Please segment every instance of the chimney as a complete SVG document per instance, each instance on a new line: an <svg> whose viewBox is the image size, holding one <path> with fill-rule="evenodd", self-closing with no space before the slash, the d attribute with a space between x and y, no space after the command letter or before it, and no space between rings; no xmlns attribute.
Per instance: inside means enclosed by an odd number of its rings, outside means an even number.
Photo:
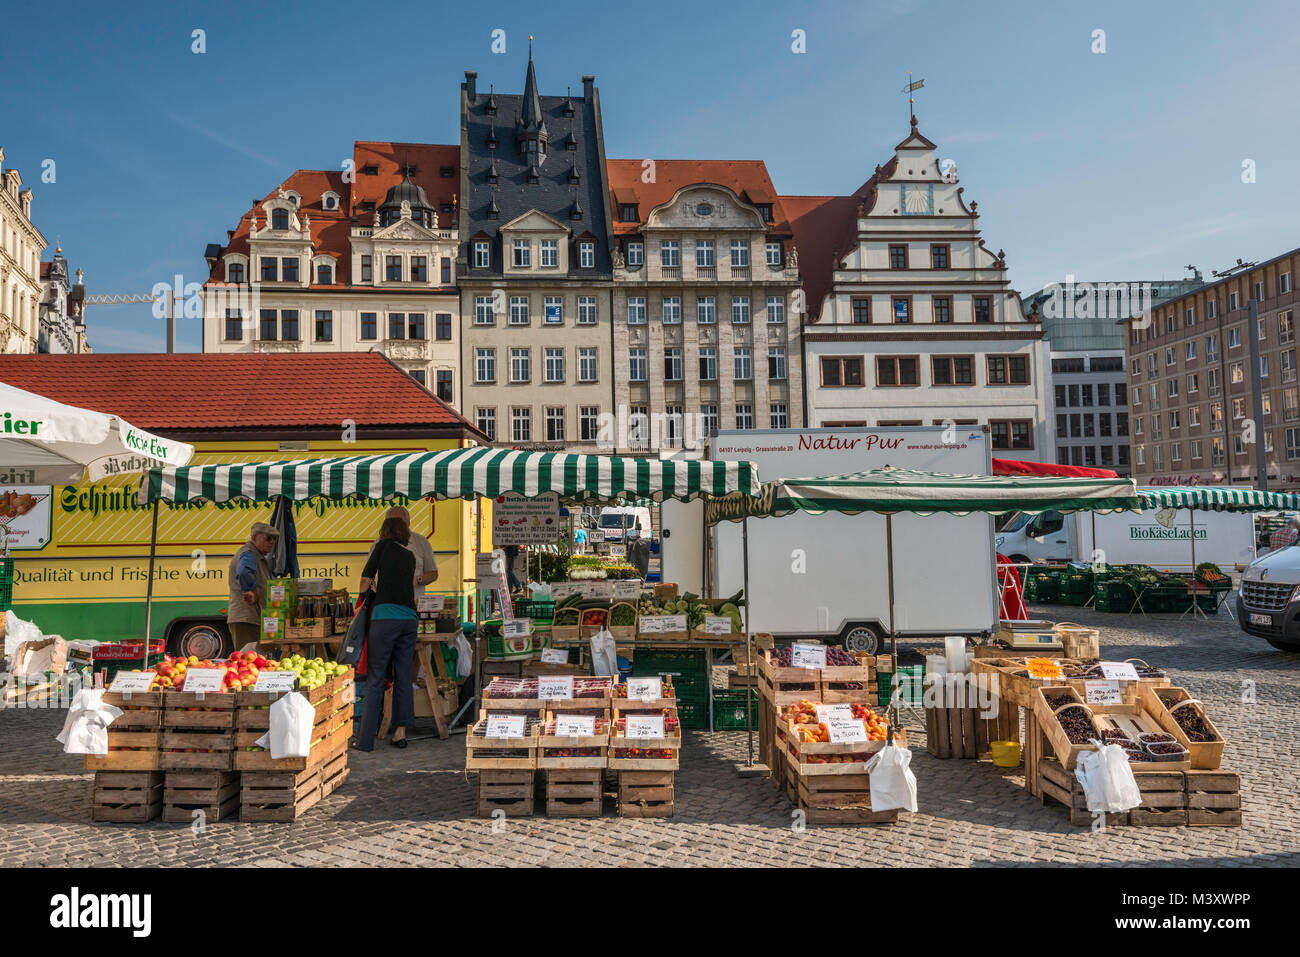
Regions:
<svg viewBox="0 0 1300 957"><path fill-rule="evenodd" d="M584 90L584 101L588 103L593 102L594 96L593 97L594 90L595 76L590 74L582 75L582 79Z"/></svg>
<svg viewBox="0 0 1300 957"><path fill-rule="evenodd" d="M465 73L465 85L468 98L472 101L476 98L476 86L477 72L468 70Z"/></svg>

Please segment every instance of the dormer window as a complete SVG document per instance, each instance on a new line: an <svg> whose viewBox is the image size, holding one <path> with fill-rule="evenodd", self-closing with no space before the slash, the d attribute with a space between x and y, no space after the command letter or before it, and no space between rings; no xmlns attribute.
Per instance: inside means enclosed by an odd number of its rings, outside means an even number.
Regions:
<svg viewBox="0 0 1300 957"><path fill-rule="evenodd" d="M530 168L527 177L527 182L534 185L540 183L539 171L535 165Z"/></svg>
<svg viewBox="0 0 1300 957"><path fill-rule="evenodd" d="M529 240L514 240L512 244L513 254L513 266L516 268L530 268L531 264L531 252Z"/></svg>
<svg viewBox="0 0 1300 957"><path fill-rule="evenodd" d="M569 185L580 185L581 181L581 176L579 171L575 166L570 172L568 178Z"/></svg>
<svg viewBox="0 0 1300 957"><path fill-rule="evenodd" d="M773 222L773 208L772 204L758 204L756 207L760 214L764 222L769 223Z"/></svg>
<svg viewBox="0 0 1300 957"><path fill-rule="evenodd" d="M289 229L289 214L288 210L282 209L274 209L272 212L272 228L276 230L285 230Z"/></svg>
<svg viewBox="0 0 1300 957"><path fill-rule="evenodd" d="M337 208L337 200L332 196L326 196L323 201L323 208L327 210L333 210Z"/></svg>
<svg viewBox="0 0 1300 957"><path fill-rule="evenodd" d="M317 267L316 283L319 285L329 285L333 283L333 269L331 265L327 264L319 264Z"/></svg>
<svg viewBox="0 0 1300 957"><path fill-rule="evenodd" d="M495 158L490 164L485 176L485 181L490 184L496 184L499 180L498 170Z"/></svg>
<svg viewBox="0 0 1300 957"><path fill-rule="evenodd" d="M491 263L490 258L490 243L486 240L476 240L473 245L473 256L474 268L481 269L485 269L490 268Z"/></svg>
<svg viewBox="0 0 1300 957"><path fill-rule="evenodd" d="M227 267L227 281L231 283L242 284L245 280L245 266L241 263L230 263Z"/></svg>
<svg viewBox="0 0 1300 957"><path fill-rule="evenodd" d="M372 176L378 176L378 168L376 164L368 164L362 168L363 175Z"/></svg>
<svg viewBox="0 0 1300 957"><path fill-rule="evenodd" d="M487 148L490 150L495 150L498 144L498 140L494 129L490 129L486 143Z"/></svg>
<svg viewBox="0 0 1300 957"><path fill-rule="evenodd" d="M635 223L639 221L639 204L619 204L619 218L621 222Z"/></svg>
<svg viewBox="0 0 1300 957"><path fill-rule="evenodd" d="M440 166L440 178L452 178L454 175L454 167L450 166Z"/></svg>

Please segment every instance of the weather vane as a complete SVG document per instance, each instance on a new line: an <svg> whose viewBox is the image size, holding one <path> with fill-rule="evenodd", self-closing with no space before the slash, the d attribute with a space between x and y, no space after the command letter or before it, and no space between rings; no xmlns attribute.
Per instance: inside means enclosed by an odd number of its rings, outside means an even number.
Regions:
<svg viewBox="0 0 1300 957"><path fill-rule="evenodd" d="M915 91L923 87L924 83L924 79L912 82L912 71L908 71L908 83L901 92L905 93L909 95L909 122L914 119L914 98L912 95Z"/></svg>

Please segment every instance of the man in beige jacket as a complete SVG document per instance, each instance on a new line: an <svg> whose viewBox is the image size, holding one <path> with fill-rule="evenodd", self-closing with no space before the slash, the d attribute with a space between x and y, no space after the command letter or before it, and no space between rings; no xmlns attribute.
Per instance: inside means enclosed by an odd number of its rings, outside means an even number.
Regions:
<svg viewBox="0 0 1300 957"><path fill-rule="evenodd" d="M227 579L229 586L227 622L236 650L258 642L261 636L261 613L267 598L267 582L271 575L267 557L274 549L279 533L273 526L263 522L255 522L251 527L248 541L237 551L228 568Z"/></svg>

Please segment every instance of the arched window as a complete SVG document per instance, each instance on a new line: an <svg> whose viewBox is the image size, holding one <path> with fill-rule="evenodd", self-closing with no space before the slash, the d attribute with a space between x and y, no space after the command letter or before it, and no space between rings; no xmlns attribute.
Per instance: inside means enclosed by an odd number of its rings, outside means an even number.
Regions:
<svg viewBox="0 0 1300 957"><path fill-rule="evenodd" d="M331 265L322 263L317 265L316 270L317 274L316 281L318 285L328 285L332 284L333 269Z"/></svg>
<svg viewBox="0 0 1300 957"><path fill-rule="evenodd" d="M288 210L282 209L272 209L272 228L278 230L285 230L289 229L289 214Z"/></svg>

